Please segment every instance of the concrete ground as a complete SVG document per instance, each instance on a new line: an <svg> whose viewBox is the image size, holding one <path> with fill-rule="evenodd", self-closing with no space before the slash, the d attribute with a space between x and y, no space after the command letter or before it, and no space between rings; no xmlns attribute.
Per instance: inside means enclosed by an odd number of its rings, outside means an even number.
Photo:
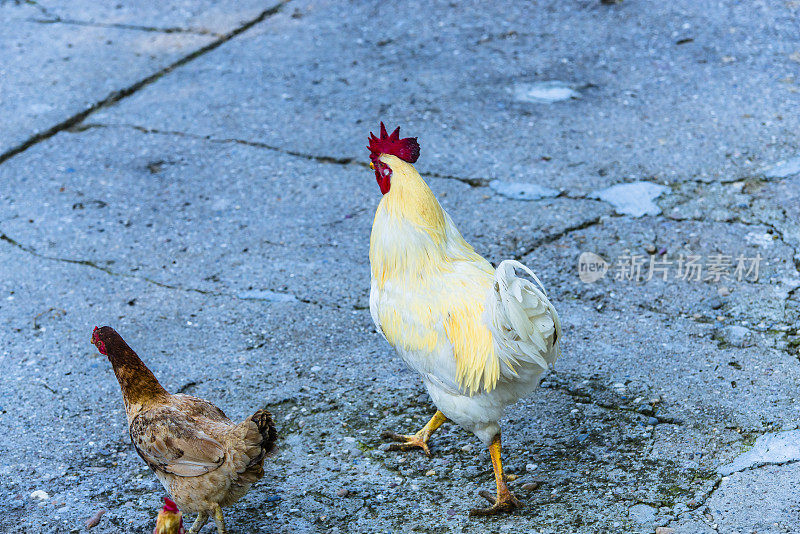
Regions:
<svg viewBox="0 0 800 534"><path fill-rule="evenodd" d="M447 532L626 533L800 533L800 451L797 446L800 325L800 1L713 2L626 0L613 6L590 0L559 2L349 2L294 0L281 3L166 0L127 6L119 2L0 1L0 400L0 531L18 533L78 533L98 510L107 510L92 532L150 532L164 491L130 445L118 386L108 363L88 342L93 325L112 324L129 341L168 389L205 397L239 420L266 404L279 422L280 448L266 463L266 477L226 515L232 532L443 533ZM381 120L421 140L420 170L468 240L492 262L514 257L531 266L544 282L564 321L563 357L533 396L509 409L503 425L506 462L525 508L511 517L469 518L466 510L481 504L476 491L493 487L489 457L475 437L449 424L432 439L434 458L384 451L381 430L415 431L434 411L421 384L376 332L368 312L368 239L379 192L367 163L366 138ZM606 276L590 284L580 280L578 257L592 251L609 263ZM698 279L678 272L681 257L697 256L705 269ZM759 273L736 272L737 259L758 259ZM642 264L639 280L625 269Z"/></svg>

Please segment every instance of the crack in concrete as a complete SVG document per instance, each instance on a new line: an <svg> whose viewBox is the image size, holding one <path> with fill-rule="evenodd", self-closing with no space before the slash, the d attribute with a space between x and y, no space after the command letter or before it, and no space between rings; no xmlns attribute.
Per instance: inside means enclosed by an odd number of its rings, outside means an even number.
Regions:
<svg viewBox="0 0 800 534"><path fill-rule="evenodd" d="M779 462L764 462L745 467L736 471L731 472L731 473L723 476L728 477L734 474L747 472L756 470L761 469L765 467L780 467L794 464L800 462L800 459L795 458Z"/></svg>
<svg viewBox="0 0 800 534"><path fill-rule="evenodd" d="M274 302L289 302L293 300L306 303L315 304L315 303L298 297L289 293L283 293L267 290L278 295L274 298L264 297L243 297L237 294L182 286L161 282L147 276L142 276L116 271L90 260L59 257L41 253L32 248L20 243L0 230L0 241L4 241L14 247L38 258L64 263L89 267L115 277L127 278L151 284L161 288L216 297L225 297L245 301Z"/></svg>
<svg viewBox="0 0 800 534"><path fill-rule="evenodd" d="M132 24L116 23L95 22L63 18L56 15L48 15L49 18L32 18L27 21L42 24L62 24L88 27L109 28L171 34L176 33L191 34L221 38L225 35L205 28L159 27Z"/></svg>
<svg viewBox="0 0 800 534"><path fill-rule="evenodd" d="M793 260L796 270L800 273L800 249L793 246L785 239L784 232L778 228L776 223L766 221L759 216L758 209L754 209L752 204L753 194L746 194L752 199L746 210L752 215L754 222L750 222L743 219L741 215L735 214L724 220L711 220L699 219L695 217L674 217L661 213L655 217L664 217L676 221L689 221L705 223L740 224L747 227L752 227L761 225L771 230L774 234L778 236L779 240L793 251ZM791 220L787 212L786 208L778 208L784 221ZM687 203L692 199L691 195L679 195L683 200L682 204L677 204L674 206L679 206ZM723 184L731 183L731 181L721 181L717 183ZM789 293L790 297L797 288ZM730 210L730 206L726 206L726 210ZM741 181L741 178L733 181Z"/></svg>
<svg viewBox="0 0 800 534"><path fill-rule="evenodd" d="M234 138L216 138L209 135L203 135L173 130L164 130L123 123L88 123L75 125L68 130L75 132L80 132L95 128L128 128L147 134L182 137L220 144L235 144L264 149L287 155L321 163L345 166L355 166L369 169L369 163L350 157L342 157L314 154L272 145L263 142ZM459 181L473 187L487 187L490 180L479 178L463 177L434 172L420 172L420 174L427 177Z"/></svg>
<svg viewBox="0 0 800 534"><path fill-rule="evenodd" d="M53 18L57 18L57 16L53 14L46 8L34 0L25 0L25 3L31 5L35 7L46 17Z"/></svg>
<svg viewBox="0 0 800 534"><path fill-rule="evenodd" d="M219 138L175 130L164 130L125 123L87 123L85 124L77 124L67 130L74 132L81 132L97 128L128 128L147 134L181 137L221 144L237 144L264 149L320 163L369 168L369 163L352 157L342 156L319 155L281 147L262 142L236 138ZM481 188L490 186L491 179L459 176L431 171L420 171L421 175L425 177L458 181L466 184L473 188ZM535 200L526 200L510 199L522 202L536 202L540 200L550 200L560 198L564 198L572 200L583 200L605 204L608 204L601 200L592 198L582 193L572 194L566 191L560 191L558 195ZM503 197L495 192L494 196ZM550 242L545 238L545 242Z"/></svg>
<svg viewBox="0 0 800 534"><path fill-rule="evenodd" d="M712 486L699 501L695 501L696 505L691 507L686 511L677 515L675 521L681 519L684 515L698 511L708 503L715 493L721 486L723 480L729 478L732 474L751 471L771 466L778 466L778 467L800 463L800 459L793 459L782 462L768 462L749 466L729 474L730 475L721 475L717 478ZM714 528L710 522L706 521L705 516L700 518L712 528ZM714 530L719 530L715 528Z"/></svg>
<svg viewBox="0 0 800 534"><path fill-rule="evenodd" d="M697 500L697 506L690 508L690 510L684 513L691 512L697 510L705 505L710 500L714 493L721 485L723 477L721 476L717 478L712 486L701 499L699 502ZM679 517L681 516L679 513Z"/></svg>
<svg viewBox="0 0 800 534"><path fill-rule="evenodd" d="M582 230L600 224L604 215L599 215L591 219L586 220L572 226L568 226L561 230L544 236L534 241L522 252L512 256L515 260L520 261L526 256L530 254L539 247L552 243L568 235L573 232Z"/></svg>
<svg viewBox="0 0 800 534"><path fill-rule="evenodd" d="M128 97L176 69L211 51L263 21L280 12L283 6L292 0L282 0L277 4L261 12L258 16L245 23L208 44L175 61L169 65L123 89L114 91L103 99L92 104L87 108L56 124L45 131L39 132L20 144L0 154L0 164L44 140L48 139L60 132L80 124L89 116L99 110L110 106Z"/></svg>
<svg viewBox="0 0 800 534"><path fill-rule="evenodd" d="M677 418L666 416L660 416L656 413L654 407L652 415L646 414L638 411L636 407L627 407L600 401L592 398L588 392L580 391L554 379L551 373L540 382L540 387L547 389L553 389L567 393L573 400L582 404L590 404L609 411L632 413L644 418L653 418L657 420L657 424L665 424L677 426L681 426L684 424L683 420ZM580 375L564 375L570 380L575 381L586 378Z"/></svg>

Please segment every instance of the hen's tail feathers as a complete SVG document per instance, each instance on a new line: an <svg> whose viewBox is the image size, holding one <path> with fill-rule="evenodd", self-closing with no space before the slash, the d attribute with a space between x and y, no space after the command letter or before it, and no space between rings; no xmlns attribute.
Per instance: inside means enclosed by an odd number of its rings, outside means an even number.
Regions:
<svg viewBox="0 0 800 534"><path fill-rule="evenodd" d="M272 451L275 445L277 438L277 434L274 422L271 413L265 409L260 409L250 419L256 426L261 437L261 444L264 454L266 454Z"/></svg>
<svg viewBox="0 0 800 534"><path fill-rule="evenodd" d="M241 433L244 468L240 476L242 482L254 482L263 476L263 461L266 455L274 449L277 436L275 425L270 412L265 409L261 409L236 427Z"/></svg>

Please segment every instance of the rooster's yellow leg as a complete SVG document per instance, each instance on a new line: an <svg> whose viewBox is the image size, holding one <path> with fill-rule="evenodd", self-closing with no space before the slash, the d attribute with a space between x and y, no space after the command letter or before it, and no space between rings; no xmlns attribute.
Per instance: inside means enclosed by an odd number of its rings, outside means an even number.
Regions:
<svg viewBox="0 0 800 534"><path fill-rule="evenodd" d="M196 520L190 529L188 534L196 534L200 531L207 521L208 517L208 513L202 510L198 515Z"/></svg>
<svg viewBox="0 0 800 534"><path fill-rule="evenodd" d="M490 456L492 461L497 491L497 495L494 499L489 492L480 492L481 495L494 505L484 509L474 509L470 511L470 516L477 516L494 515L500 513L511 511L523 505L514 496L508 488L503 471L501 460L501 440L499 432L493 439L489 447Z"/></svg>
<svg viewBox="0 0 800 534"><path fill-rule="evenodd" d="M224 519L221 507L217 506L213 512L218 534L227 534L227 531L225 527Z"/></svg>
<svg viewBox="0 0 800 534"><path fill-rule="evenodd" d="M427 456L432 456L427 443L432 433L448 420L442 412L437 410L437 411L427 424L414 435L403 435L387 431L380 436L385 439L390 439L399 442L391 445L388 450L396 450L405 451L414 448L421 448Z"/></svg>

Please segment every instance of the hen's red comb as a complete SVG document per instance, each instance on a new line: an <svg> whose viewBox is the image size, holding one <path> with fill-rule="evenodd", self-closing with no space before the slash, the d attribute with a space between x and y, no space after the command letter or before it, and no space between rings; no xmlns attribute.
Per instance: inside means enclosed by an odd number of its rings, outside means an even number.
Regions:
<svg viewBox="0 0 800 534"><path fill-rule="evenodd" d="M163 511L171 513L177 513L178 509L176 505L173 501L166 497L163 498L165 504L164 505L162 509Z"/></svg>
<svg viewBox="0 0 800 534"><path fill-rule="evenodd" d="M380 124L380 137L376 137L371 131L367 148L375 156L382 154L391 154L409 163L413 163L417 161L420 153L420 148L416 138L409 137L401 139L399 135L399 126L389 135L382 121Z"/></svg>

